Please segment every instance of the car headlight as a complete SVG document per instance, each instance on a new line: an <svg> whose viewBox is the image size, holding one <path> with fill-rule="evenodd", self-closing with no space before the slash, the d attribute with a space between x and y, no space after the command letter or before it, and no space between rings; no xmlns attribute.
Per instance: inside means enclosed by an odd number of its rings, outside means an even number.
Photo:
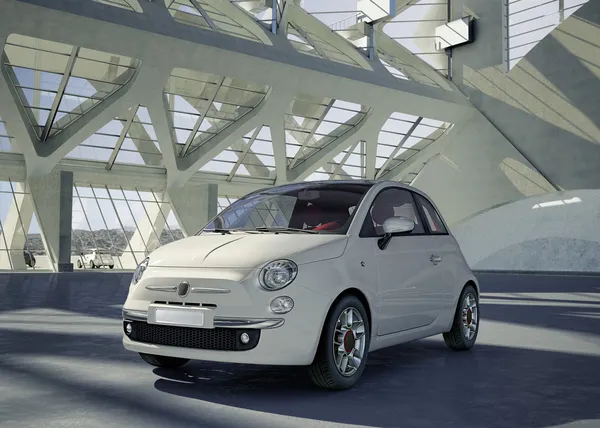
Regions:
<svg viewBox="0 0 600 428"><path fill-rule="evenodd" d="M148 257L142 261L137 267L134 272L132 282L134 285L138 283L141 279L144 273L148 266L149 262L149 257Z"/></svg>
<svg viewBox="0 0 600 428"><path fill-rule="evenodd" d="M298 268L296 264L289 260L277 260L272 262L271 262L262 268L259 275L259 280L262 287L269 291L279 290L287 286L293 282L296 277L298 272Z"/></svg>

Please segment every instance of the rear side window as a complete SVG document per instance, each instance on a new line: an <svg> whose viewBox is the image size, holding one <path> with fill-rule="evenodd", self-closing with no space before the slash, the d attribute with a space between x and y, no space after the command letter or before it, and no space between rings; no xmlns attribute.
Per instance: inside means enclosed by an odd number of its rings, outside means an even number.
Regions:
<svg viewBox="0 0 600 428"><path fill-rule="evenodd" d="M416 197L419 204L422 210L426 221L432 234L446 234L448 233L439 215L428 200L417 194Z"/></svg>

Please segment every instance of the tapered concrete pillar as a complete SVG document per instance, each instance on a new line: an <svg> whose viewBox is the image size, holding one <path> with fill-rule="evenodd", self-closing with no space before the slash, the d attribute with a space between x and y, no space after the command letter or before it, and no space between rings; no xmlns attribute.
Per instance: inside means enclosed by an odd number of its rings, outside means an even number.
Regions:
<svg viewBox="0 0 600 428"><path fill-rule="evenodd" d="M71 262L71 239L72 235L73 185L73 173L69 171L60 171L60 183L59 228L59 245L58 272L73 272L73 265Z"/></svg>
<svg viewBox="0 0 600 428"><path fill-rule="evenodd" d="M57 170L47 175L32 177L28 179L30 193L38 223L45 247L48 260L50 266L54 271L58 271L59 244L60 194L60 171Z"/></svg>
<svg viewBox="0 0 600 428"><path fill-rule="evenodd" d="M218 185L214 184L187 184L179 189L169 191L168 193L175 216L187 237L193 235L206 225L209 220L217 214Z"/></svg>

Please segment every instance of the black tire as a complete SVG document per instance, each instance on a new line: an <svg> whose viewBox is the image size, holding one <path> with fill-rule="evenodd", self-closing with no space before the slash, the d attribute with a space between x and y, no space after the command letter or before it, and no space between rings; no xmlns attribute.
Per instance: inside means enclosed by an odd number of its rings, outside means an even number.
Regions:
<svg viewBox="0 0 600 428"><path fill-rule="evenodd" d="M34 268L36 265L36 260L33 256L30 261L29 267Z"/></svg>
<svg viewBox="0 0 600 428"><path fill-rule="evenodd" d="M96 268L96 266L93 260L90 260L90 268L92 269Z"/></svg>
<svg viewBox="0 0 600 428"><path fill-rule="evenodd" d="M147 363L153 366L164 368L179 368L189 362L189 359L185 359L173 357L163 356L148 354L140 353L141 358Z"/></svg>
<svg viewBox="0 0 600 428"><path fill-rule="evenodd" d="M77 260L77 266L80 270L83 266L81 260Z"/></svg>
<svg viewBox="0 0 600 428"><path fill-rule="evenodd" d="M463 290L457 304L453 324L451 329L449 332L443 333L444 340L447 346L454 350L462 351L471 349L474 345L476 341L479 329L480 321L479 297L474 287L468 284ZM475 299L477 311L477 322L474 336L468 340L463 330L462 308L465 298L470 294Z"/></svg>
<svg viewBox="0 0 600 428"><path fill-rule="evenodd" d="M370 342L370 328L368 316L363 304L358 298L352 295L348 295L344 297L332 307L324 325L316 356L311 366L309 366L309 374L311 379L314 384L322 388L337 390L341 390L348 389L354 386L361 376L364 370L366 365ZM345 376L341 374L336 365L333 354L333 336L338 319L342 312L348 308L355 308L360 314L364 322L364 334L365 346L362 360L356 372L349 376Z"/></svg>
<svg viewBox="0 0 600 428"><path fill-rule="evenodd" d="M109 268L112 269L114 268L114 265L109 265Z"/></svg>

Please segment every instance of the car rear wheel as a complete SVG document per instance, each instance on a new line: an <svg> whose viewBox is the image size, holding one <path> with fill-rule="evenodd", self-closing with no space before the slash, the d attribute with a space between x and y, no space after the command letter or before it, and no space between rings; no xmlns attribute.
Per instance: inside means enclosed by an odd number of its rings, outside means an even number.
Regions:
<svg viewBox="0 0 600 428"><path fill-rule="evenodd" d="M114 268L114 264L108 266L110 267L108 268L113 269Z"/></svg>
<svg viewBox="0 0 600 428"><path fill-rule="evenodd" d="M334 306L325 322L315 360L309 368L309 374L313 383L322 388L339 390L351 388L357 382L364 370L369 349L370 335L369 321L364 306L357 297L349 295L344 297Z"/></svg>
<svg viewBox="0 0 600 428"><path fill-rule="evenodd" d="M185 359L173 357L154 355L150 354L140 353L141 358L147 363L153 366L164 368L178 368L184 365L189 362L189 359Z"/></svg>
<svg viewBox="0 0 600 428"><path fill-rule="evenodd" d="M33 268L36 266L36 260L32 255L32 257L29 264L30 267Z"/></svg>
<svg viewBox="0 0 600 428"><path fill-rule="evenodd" d="M93 260L91 260L89 264L91 269L97 268L96 267L96 266Z"/></svg>
<svg viewBox="0 0 600 428"><path fill-rule="evenodd" d="M463 289L457 306L452 328L450 331L443 334L444 340L448 347L455 350L467 350L473 347L475 343L478 334L480 317L478 295L473 286L469 285Z"/></svg>
<svg viewBox="0 0 600 428"><path fill-rule="evenodd" d="M83 266L81 260L77 260L77 268L81 269Z"/></svg>

